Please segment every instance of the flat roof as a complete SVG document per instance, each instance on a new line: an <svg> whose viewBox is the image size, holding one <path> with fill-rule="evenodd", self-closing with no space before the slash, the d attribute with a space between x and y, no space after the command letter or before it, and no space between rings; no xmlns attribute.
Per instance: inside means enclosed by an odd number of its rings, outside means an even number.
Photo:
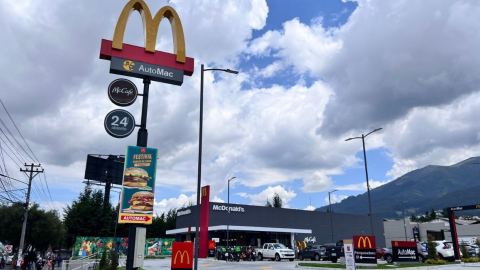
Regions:
<svg viewBox="0 0 480 270"><path fill-rule="evenodd" d="M313 233L311 229L298 229L286 228L264 227L244 226L230 225L228 227L229 230L241 231L245 231L268 232L273 232L296 233L300 233L309 234ZM165 234L169 235L181 233L187 233L189 230L189 228L181 228L179 229L167 230ZM209 226L208 229L210 231L227 230L227 225L220 225L216 226ZM191 233L196 231L196 227L191 227L190 229Z"/></svg>

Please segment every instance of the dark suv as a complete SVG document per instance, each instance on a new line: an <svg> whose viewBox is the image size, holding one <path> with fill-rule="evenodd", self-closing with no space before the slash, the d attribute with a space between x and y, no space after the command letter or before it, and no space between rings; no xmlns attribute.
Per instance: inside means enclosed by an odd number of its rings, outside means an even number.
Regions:
<svg viewBox="0 0 480 270"><path fill-rule="evenodd" d="M304 259L307 259L319 261L327 258L325 254L326 249L325 246L320 245L316 245L314 246L309 246L304 250L300 251L298 254L298 258L300 261Z"/></svg>

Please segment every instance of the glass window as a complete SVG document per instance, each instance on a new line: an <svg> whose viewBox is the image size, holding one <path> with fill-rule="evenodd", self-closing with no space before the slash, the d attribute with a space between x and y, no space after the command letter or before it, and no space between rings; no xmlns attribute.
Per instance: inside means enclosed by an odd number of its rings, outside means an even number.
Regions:
<svg viewBox="0 0 480 270"><path fill-rule="evenodd" d="M277 249L286 249L286 247L282 244L274 244L274 248Z"/></svg>

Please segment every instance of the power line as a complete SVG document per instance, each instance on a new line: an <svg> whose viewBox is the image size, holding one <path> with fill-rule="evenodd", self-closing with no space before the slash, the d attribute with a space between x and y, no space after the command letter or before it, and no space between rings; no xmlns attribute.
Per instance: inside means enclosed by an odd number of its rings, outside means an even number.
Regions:
<svg viewBox="0 0 480 270"><path fill-rule="evenodd" d="M3 102L0 98L0 102L5 110L10 119L14 125L17 131L20 135L23 140L30 151L35 158L38 163L40 163L28 144L19 130L14 121L10 115L7 109L3 103ZM24 151L26 152L25 149ZM23 150L23 147L22 148Z"/></svg>
<svg viewBox="0 0 480 270"><path fill-rule="evenodd" d="M27 155L28 156L29 156L31 160L31 158L28 154L19 143L16 139L15 137L10 131L7 126L0 117L0 122L4 127L10 135L14 140ZM7 139L12 145L17 152L18 153L21 155L20 151L18 149L13 142L10 141L10 140L3 130L0 128L1 131ZM23 154L22 157L23 158L24 158Z"/></svg>
<svg viewBox="0 0 480 270"><path fill-rule="evenodd" d="M9 177L9 176L2 174L0 174L0 176L2 176L10 179L16 181L20 182L24 184L25 184L29 185L27 183L17 179Z"/></svg>

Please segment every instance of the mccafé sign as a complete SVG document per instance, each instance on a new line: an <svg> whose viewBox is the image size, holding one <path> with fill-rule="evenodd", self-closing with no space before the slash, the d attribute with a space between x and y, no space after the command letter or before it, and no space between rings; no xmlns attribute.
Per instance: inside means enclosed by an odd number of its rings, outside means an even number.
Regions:
<svg viewBox="0 0 480 270"><path fill-rule="evenodd" d="M194 59L186 56L186 49L183 28L178 14L172 7L168 6L163 7L153 16L147 4L142 0L130 0L125 6L119 16L112 41L103 39L101 43L100 58L111 61L110 69L110 73L118 74L138 78L148 78L152 80L177 85L183 84L183 75L192 76L194 69ZM134 11L138 11L142 17L144 32L144 48L123 43L124 35L130 14ZM158 29L163 18L167 18L171 26L174 46L174 54L154 50L157 37Z"/></svg>

